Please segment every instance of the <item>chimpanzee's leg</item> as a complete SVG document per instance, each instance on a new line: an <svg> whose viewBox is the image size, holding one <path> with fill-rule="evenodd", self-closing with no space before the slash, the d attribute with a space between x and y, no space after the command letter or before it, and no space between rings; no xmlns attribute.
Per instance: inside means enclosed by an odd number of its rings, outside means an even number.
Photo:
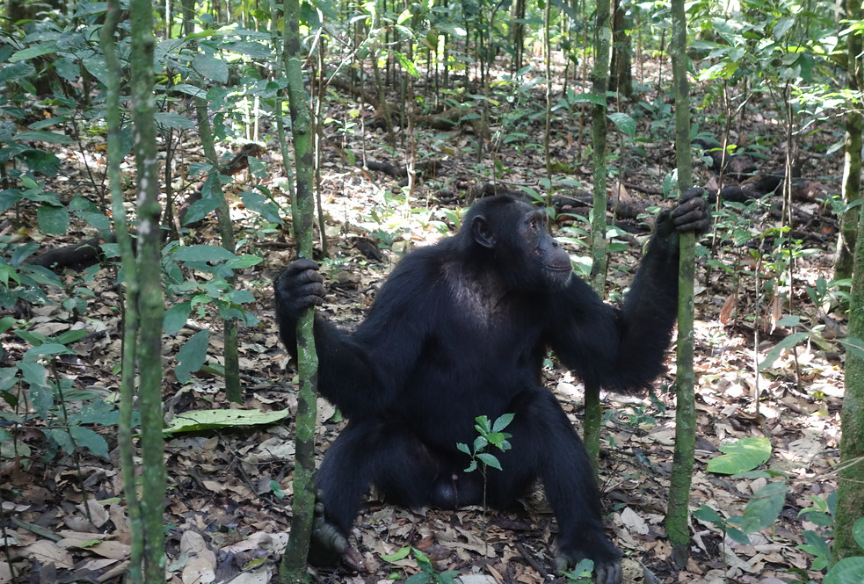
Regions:
<svg viewBox="0 0 864 584"><path fill-rule="evenodd" d="M504 472L489 471L489 503L497 507L507 507L518 497L522 495L535 477L539 477L544 485L547 499L554 511L559 527L559 550L561 563L573 564L585 558L594 560L598 584L619 584L621 576L620 552L605 535L602 522L599 493L587 454L580 439L552 393L544 389L525 390L510 405L507 411L515 414L513 421L505 431L510 433L512 449L504 453L493 452L499 459Z"/></svg>
<svg viewBox="0 0 864 584"><path fill-rule="evenodd" d="M316 530L316 549L310 554L311 562L321 564L332 563L339 544L334 538L339 538L333 531L334 527L343 537L347 538L358 513L363 498L372 484L377 485L393 503L411 507L428 505L439 471L438 462L416 436L398 425L379 420L351 421L326 454L317 476L317 485L323 506L324 520Z"/></svg>

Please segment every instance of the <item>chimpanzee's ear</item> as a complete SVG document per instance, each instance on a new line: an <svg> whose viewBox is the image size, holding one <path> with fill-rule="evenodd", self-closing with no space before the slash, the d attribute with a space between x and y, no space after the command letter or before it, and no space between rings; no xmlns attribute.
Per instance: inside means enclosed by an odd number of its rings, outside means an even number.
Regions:
<svg viewBox="0 0 864 584"><path fill-rule="evenodd" d="M497 239L493 233L491 228L484 216L480 215L474 217L472 224L472 234L475 241L480 245L487 248L492 248L496 246Z"/></svg>

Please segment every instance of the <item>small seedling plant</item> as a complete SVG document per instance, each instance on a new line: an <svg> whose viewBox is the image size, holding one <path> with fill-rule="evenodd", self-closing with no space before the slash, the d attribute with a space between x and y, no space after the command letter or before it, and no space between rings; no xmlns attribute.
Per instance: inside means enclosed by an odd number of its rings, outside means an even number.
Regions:
<svg viewBox="0 0 864 584"><path fill-rule="evenodd" d="M474 441L472 449L463 443L457 443L457 449L469 456L471 460L469 466L463 471L470 474L479 468L483 479L483 490L482 503L484 524L483 531L483 539L488 549L488 540L486 528L487 496L487 487L488 483L487 470L489 466L502 472L502 467L497 457L486 450L491 444L503 452L511 449L511 445L508 440L511 435L502 431L512 422L514 414L510 413L499 417L492 423L486 415L475 418L475 429L478 434Z"/></svg>
<svg viewBox="0 0 864 584"><path fill-rule="evenodd" d="M463 443L457 443L457 448L471 458L469 466L464 470L467 474L478 469L478 463L482 463L481 472L485 483L487 467L492 467L500 471L503 470L496 456L486 451L491 444L503 452L509 450L511 446L508 440L512 435L502 432L513 420L514 414L504 414L491 423L486 415L475 418L475 429L478 434L474 441L472 449Z"/></svg>

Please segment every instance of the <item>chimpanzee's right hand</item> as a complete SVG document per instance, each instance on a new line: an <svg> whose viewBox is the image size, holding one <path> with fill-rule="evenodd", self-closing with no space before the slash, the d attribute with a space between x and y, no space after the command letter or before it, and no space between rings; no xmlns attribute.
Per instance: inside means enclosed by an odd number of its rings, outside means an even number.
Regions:
<svg viewBox="0 0 864 584"><path fill-rule="evenodd" d="M275 282L276 307L280 317L287 317L296 320L308 307L321 305L325 294L324 279L318 271L319 267L315 261L308 259L299 259L288 266Z"/></svg>

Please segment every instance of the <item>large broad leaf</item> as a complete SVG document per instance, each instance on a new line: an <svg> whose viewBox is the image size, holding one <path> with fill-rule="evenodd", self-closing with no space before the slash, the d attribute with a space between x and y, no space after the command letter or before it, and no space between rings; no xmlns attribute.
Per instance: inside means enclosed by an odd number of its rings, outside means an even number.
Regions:
<svg viewBox="0 0 864 584"><path fill-rule="evenodd" d="M787 486L785 482L777 482L768 484L757 492L746 505L741 525L742 531L749 533L756 532L769 527L775 522L783 508Z"/></svg>
<svg viewBox="0 0 864 584"><path fill-rule="evenodd" d="M56 41L48 41L50 42L40 43L17 52L10 57L9 61L12 63L31 59L40 56L53 53L57 51L57 46Z"/></svg>
<svg viewBox="0 0 864 584"><path fill-rule="evenodd" d="M183 222L184 225L192 225L202 220L211 212L217 209L221 203L222 195L218 197L207 197L197 200L189 207Z"/></svg>
<svg viewBox="0 0 864 584"><path fill-rule="evenodd" d="M721 452L726 453L708 462L707 471L722 474L736 474L752 470L765 463L770 457L772 450L770 440L763 437L748 437L720 447Z"/></svg>
<svg viewBox="0 0 864 584"><path fill-rule="evenodd" d="M770 368L784 350L793 348L795 346L801 341L808 337L809 333L803 332L799 332L790 335L785 338L768 352L764 361L758 365L758 370L761 371Z"/></svg>
<svg viewBox="0 0 864 584"><path fill-rule="evenodd" d="M245 206L249 209L262 215L263 218L271 223L282 224L283 222L280 216L278 207L270 200L262 194L251 191L244 191L240 196Z"/></svg>
<svg viewBox="0 0 864 584"><path fill-rule="evenodd" d="M587 93L582 93L574 96L571 101L574 103L578 103L585 102L592 103L596 105L600 105L605 106L607 105L606 97L597 94Z"/></svg>
<svg viewBox="0 0 864 584"><path fill-rule="evenodd" d="M823 580L823 584L861 584L864 580L864 557L852 557L843 559L833 566Z"/></svg>
<svg viewBox="0 0 864 584"><path fill-rule="evenodd" d="M87 71L97 79L101 83L107 86L109 74L108 73L108 68L103 55L97 53L85 57L82 61Z"/></svg>
<svg viewBox="0 0 864 584"><path fill-rule="evenodd" d="M64 235L68 228L70 219L68 211L65 207L48 204L41 204L37 211L37 218L40 231L47 235Z"/></svg>
<svg viewBox="0 0 864 584"><path fill-rule="evenodd" d="M163 327L166 334L172 336L177 334L186 323L191 312L191 301L184 301L170 307L165 313L163 323Z"/></svg>
<svg viewBox="0 0 864 584"><path fill-rule="evenodd" d="M58 144L71 144L75 143L74 139L64 134L60 134L46 131L29 131L16 134L12 139L18 142L33 141L37 141Z"/></svg>
<svg viewBox="0 0 864 584"><path fill-rule="evenodd" d="M270 48L266 45L261 43L249 41L239 41L222 44L223 48L229 51L249 56L254 58L269 59L273 56Z"/></svg>
<svg viewBox="0 0 864 584"><path fill-rule="evenodd" d="M853 536L855 540L862 549L864 549L864 518L859 518L855 523L853 527Z"/></svg>
<svg viewBox="0 0 864 584"><path fill-rule="evenodd" d="M71 426L69 430L76 443L80 447L87 448L91 453L104 458L108 458L108 445L104 438L89 428L81 426Z"/></svg>
<svg viewBox="0 0 864 584"><path fill-rule="evenodd" d="M24 193L18 189L7 189L5 190L0 190L0 212L6 211L24 198Z"/></svg>
<svg viewBox="0 0 864 584"><path fill-rule="evenodd" d="M200 98L206 98L206 93L203 89L187 84L179 84L172 87L171 90L179 92L184 93L193 97Z"/></svg>
<svg viewBox="0 0 864 584"><path fill-rule="evenodd" d="M191 378L191 373L198 371L204 363L207 355L207 351L209 340L209 330L202 330L191 337L180 349L177 354L176 359L179 362L174 371L179 382L186 384Z"/></svg>
<svg viewBox="0 0 864 584"><path fill-rule="evenodd" d="M191 120L181 115L167 112L157 112L154 116L155 121L163 128L183 130L193 129L196 124Z"/></svg>
<svg viewBox="0 0 864 584"><path fill-rule="evenodd" d="M616 112L608 114L608 118L614 123L617 128L631 138L634 138L636 130L636 121L628 114L619 112Z"/></svg>
<svg viewBox="0 0 864 584"><path fill-rule="evenodd" d="M236 258L236 255L222 247L213 245L195 245L184 247L177 250L173 255L175 260L185 262L209 262L230 260Z"/></svg>
<svg viewBox="0 0 864 584"><path fill-rule="evenodd" d="M262 412L258 410L202 410L185 412L175 417L169 426L162 431L166 434L196 431L207 429L229 428L241 426L266 425L273 425L288 416L289 412L287 408L285 410L269 412Z"/></svg>
<svg viewBox="0 0 864 584"><path fill-rule="evenodd" d="M227 83L229 70L228 66L226 62L211 56L202 54L195 57L192 64L194 69L203 76L208 79L218 83Z"/></svg>

